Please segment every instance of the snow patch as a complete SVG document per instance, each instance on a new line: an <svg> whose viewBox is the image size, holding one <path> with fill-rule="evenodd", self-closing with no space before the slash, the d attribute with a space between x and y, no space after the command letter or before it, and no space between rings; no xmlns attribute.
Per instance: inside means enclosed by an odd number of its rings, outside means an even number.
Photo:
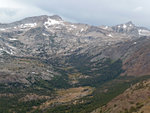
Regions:
<svg viewBox="0 0 150 113"><path fill-rule="evenodd" d="M14 53L15 52L11 49L9 50L11 51L9 51L4 48L0 48L0 52L2 55L2 52L7 52L5 53L13 55Z"/></svg>
<svg viewBox="0 0 150 113"><path fill-rule="evenodd" d="M23 28L32 28L37 26L37 23L25 23L27 24L22 24L18 27ZM15 28L15 27L14 26L14 28Z"/></svg>
<svg viewBox="0 0 150 113"><path fill-rule="evenodd" d="M0 48L0 52L1 51L4 49Z"/></svg>
<svg viewBox="0 0 150 113"><path fill-rule="evenodd" d="M150 36L150 31L142 29L140 29L138 30L139 34L139 35L144 36Z"/></svg>
<svg viewBox="0 0 150 113"><path fill-rule="evenodd" d="M48 21L44 23L44 25L47 29L49 26L56 25L64 25L63 21L59 21L54 19L48 18Z"/></svg>
<svg viewBox="0 0 150 113"><path fill-rule="evenodd" d="M1 28L0 27L0 31L5 31L7 29Z"/></svg>
<svg viewBox="0 0 150 113"><path fill-rule="evenodd" d="M108 29L108 26L106 26L102 29Z"/></svg>
<svg viewBox="0 0 150 113"><path fill-rule="evenodd" d="M74 29L72 28L68 28L68 31L72 31Z"/></svg>
<svg viewBox="0 0 150 113"><path fill-rule="evenodd" d="M82 28L81 31L82 32L85 30Z"/></svg>
<svg viewBox="0 0 150 113"><path fill-rule="evenodd" d="M42 33L43 36L50 36L48 34Z"/></svg>
<svg viewBox="0 0 150 113"><path fill-rule="evenodd" d="M78 27L74 25L71 25L71 27L75 29L76 28Z"/></svg>
<svg viewBox="0 0 150 113"><path fill-rule="evenodd" d="M124 24L123 27L124 29L128 27Z"/></svg>
<svg viewBox="0 0 150 113"><path fill-rule="evenodd" d="M107 35L110 37L113 37L112 34Z"/></svg>
<svg viewBox="0 0 150 113"><path fill-rule="evenodd" d="M13 38L9 38L10 41L15 41L19 39Z"/></svg>

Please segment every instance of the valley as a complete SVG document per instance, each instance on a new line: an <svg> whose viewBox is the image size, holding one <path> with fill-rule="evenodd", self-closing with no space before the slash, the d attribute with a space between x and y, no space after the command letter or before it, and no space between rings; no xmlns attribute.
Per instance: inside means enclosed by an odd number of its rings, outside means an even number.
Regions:
<svg viewBox="0 0 150 113"><path fill-rule="evenodd" d="M123 109L121 105L132 103L128 99L134 99L133 96L139 93L144 94L149 92L149 89L147 85L150 78L149 60L150 58L150 50L149 46L150 42L150 31L146 28L137 26L130 22L114 26L93 26L85 24L67 22L57 15L52 16L42 15L43 16L29 17L19 21L7 24L0 24L0 112L5 113L36 113L40 112L49 113L89 113L91 112L96 113L100 112L116 113L121 111L124 113L132 113L130 109L131 105ZM133 103L139 113L145 110L145 113L149 102L146 101L149 95L146 95L143 99ZM133 92L130 97L126 99L121 103L120 99L127 97L129 92ZM133 84L138 84L137 87L141 87L142 92L140 89L132 91L130 89L137 86ZM142 87L138 85L143 83Z"/></svg>

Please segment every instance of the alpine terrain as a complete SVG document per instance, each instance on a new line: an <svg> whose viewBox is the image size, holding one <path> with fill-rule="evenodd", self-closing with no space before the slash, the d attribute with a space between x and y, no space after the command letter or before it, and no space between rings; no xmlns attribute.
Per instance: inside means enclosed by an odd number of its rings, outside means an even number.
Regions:
<svg viewBox="0 0 150 113"><path fill-rule="evenodd" d="M134 25L131 21L126 23L114 26L93 26L85 24L67 22L57 15L51 16L43 15L41 16L31 17L11 23L3 24L5 23L0 23L0 112L5 113L62 113L88 113L92 112L101 113L130 113L134 112L143 113L148 113L150 106L149 94L150 90L149 86L150 74L150 30L146 28Z"/></svg>

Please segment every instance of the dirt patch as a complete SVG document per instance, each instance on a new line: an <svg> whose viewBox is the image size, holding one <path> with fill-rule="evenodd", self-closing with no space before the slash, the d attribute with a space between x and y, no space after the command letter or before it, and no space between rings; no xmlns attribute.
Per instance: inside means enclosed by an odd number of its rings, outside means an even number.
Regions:
<svg viewBox="0 0 150 113"><path fill-rule="evenodd" d="M77 88L72 88L68 89L64 90L66 89L56 91L57 95L58 96L54 99L49 100L44 103L40 106L40 109L44 109L50 106L53 106L57 104L72 103L70 102L75 103L76 103L75 101L79 99L92 93L93 92L93 88L89 87L79 87Z"/></svg>

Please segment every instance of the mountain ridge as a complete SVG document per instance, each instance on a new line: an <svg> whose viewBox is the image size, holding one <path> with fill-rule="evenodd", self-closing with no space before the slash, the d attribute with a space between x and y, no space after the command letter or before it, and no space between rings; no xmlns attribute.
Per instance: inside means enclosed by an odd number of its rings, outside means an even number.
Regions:
<svg viewBox="0 0 150 113"><path fill-rule="evenodd" d="M142 27L139 27L130 22L110 27L111 26L93 26L85 24L72 23L65 21L60 17L56 15L52 16L39 16L26 18L22 20L5 25L0 25L0 91L0 111L15 112L40 112L57 113L71 112L75 113L79 112L86 113L91 111L106 103L130 86L131 83L135 83L134 81L146 78L145 75L150 75L150 61L149 63L150 55L150 30ZM9 106L1 104L6 102L10 103ZM69 99L65 98L69 96Z"/></svg>
<svg viewBox="0 0 150 113"><path fill-rule="evenodd" d="M118 25L107 28L101 28L96 26L92 26L83 24L72 23L63 21L61 17L56 15L52 16L43 15L45 16L39 16L26 18L22 20L15 22L10 25L4 27L0 26L0 53L2 57L4 53L11 56L22 57L26 56L27 57L39 58L44 59L61 59L64 57L69 57L72 55L83 55L87 54L88 57L94 56L89 62L95 62L101 59L106 58L110 58L116 60L121 58L123 62L127 62L127 58L131 56L136 51L131 47L137 48L138 45L136 40L139 40L141 36L139 32L140 27L136 27L132 22L128 22L125 24ZM143 35L148 38L150 31L146 31L149 33ZM121 32L117 29L123 29ZM143 39L141 43L145 43ZM67 59L63 59L64 61ZM129 68L123 68L128 69ZM142 34L142 29L141 32Z"/></svg>

